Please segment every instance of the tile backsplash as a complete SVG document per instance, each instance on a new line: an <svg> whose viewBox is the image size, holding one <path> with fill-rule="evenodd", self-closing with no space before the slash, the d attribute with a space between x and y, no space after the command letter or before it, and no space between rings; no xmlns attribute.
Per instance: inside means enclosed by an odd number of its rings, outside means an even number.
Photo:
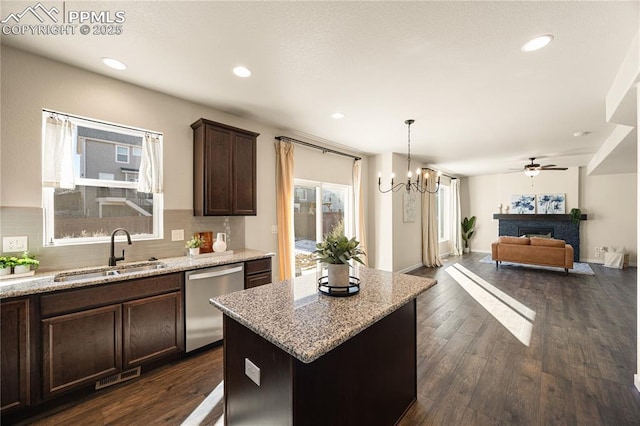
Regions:
<svg viewBox="0 0 640 426"><path fill-rule="evenodd" d="M0 207L0 236L28 236L29 253L35 254L40 261L40 270L45 271L68 269L80 267L106 265L109 257L109 242L102 243L66 246L51 246L43 247L43 214L41 208ZM146 260L151 257L162 258L186 255L185 241L175 241L171 241L171 230L183 229L186 241L195 232L210 231L214 233L223 232L227 233L227 246L229 250L245 248L245 217L194 217L192 210L164 210L164 238L160 240L136 241L130 246L125 243L116 243L116 255L125 249L125 262Z"/></svg>

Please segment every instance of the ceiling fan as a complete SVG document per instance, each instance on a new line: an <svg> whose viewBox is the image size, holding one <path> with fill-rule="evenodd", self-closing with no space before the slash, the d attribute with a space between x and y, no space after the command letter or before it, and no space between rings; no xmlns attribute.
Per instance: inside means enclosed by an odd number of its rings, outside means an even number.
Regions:
<svg viewBox="0 0 640 426"><path fill-rule="evenodd" d="M534 162L536 158L534 157L529 157L531 163L524 166L523 170L525 175L531 177L536 176L542 171L554 170L559 171L567 170L567 167L557 167L553 164L545 165L543 166Z"/></svg>

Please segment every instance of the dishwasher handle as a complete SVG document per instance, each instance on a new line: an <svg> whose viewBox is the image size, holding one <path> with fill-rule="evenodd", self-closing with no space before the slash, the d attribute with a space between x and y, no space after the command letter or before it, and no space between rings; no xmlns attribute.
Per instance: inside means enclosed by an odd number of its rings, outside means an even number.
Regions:
<svg viewBox="0 0 640 426"><path fill-rule="evenodd" d="M201 273L193 273L188 275L188 279L191 280L205 279L208 278L223 276L243 271L243 265L241 265L236 267L227 269L213 270Z"/></svg>

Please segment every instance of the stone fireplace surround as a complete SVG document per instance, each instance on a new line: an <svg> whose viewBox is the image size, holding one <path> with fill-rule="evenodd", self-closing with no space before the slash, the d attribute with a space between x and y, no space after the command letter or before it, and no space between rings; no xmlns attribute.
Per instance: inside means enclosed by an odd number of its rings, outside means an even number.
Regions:
<svg viewBox="0 0 640 426"><path fill-rule="evenodd" d="M499 222L498 236L521 236L527 234L548 234L550 230L552 238L564 240L568 244L572 246L574 250L574 262L579 262L580 256L580 239L579 224L572 223L570 215L566 214L494 214L492 219L497 219ZM586 215L582 214L582 220L587 220Z"/></svg>

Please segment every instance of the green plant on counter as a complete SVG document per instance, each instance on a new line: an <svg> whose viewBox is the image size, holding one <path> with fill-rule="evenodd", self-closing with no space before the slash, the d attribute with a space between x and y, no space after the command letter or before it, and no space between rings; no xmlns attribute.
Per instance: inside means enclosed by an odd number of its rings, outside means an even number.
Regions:
<svg viewBox="0 0 640 426"><path fill-rule="evenodd" d="M35 269L38 267L40 262L34 257L36 256L31 255L27 252L24 252L21 258L11 258L16 260L14 266L19 265L27 265Z"/></svg>
<svg viewBox="0 0 640 426"><path fill-rule="evenodd" d="M204 242L199 236L195 236L188 240L185 246L187 248L199 248L203 246Z"/></svg>
<svg viewBox="0 0 640 426"><path fill-rule="evenodd" d="M581 219L582 213L581 214L581 209L577 208L572 208L570 211L571 222L574 224L578 224Z"/></svg>
<svg viewBox="0 0 640 426"><path fill-rule="evenodd" d="M0 269L10 268L14 266L15 266L17 259L18 258L5 256L0 256Z"/></svg>
<svg viewBox="0 0 640 426"><path fill-rule="evenodd" d="M348 264L349 260L353 260L364 265L360 255L366 255L362 248L358 246L361 243L354 238L349 239L343 235L343 231L344 227L342 222L338 222L326 236L324 241L316 244L316 250L313 252L316 256L315 260L329 264Z"/></svg>
<svg viewBox="0 0 640 426"><path fill-rule="evenodd" d="M476 220L476 216L472 216L469 220L466 216L461 223L462 231L462 239L464 240L465 248L469 248L469 241L474 233L474 228Z"/></svg>

